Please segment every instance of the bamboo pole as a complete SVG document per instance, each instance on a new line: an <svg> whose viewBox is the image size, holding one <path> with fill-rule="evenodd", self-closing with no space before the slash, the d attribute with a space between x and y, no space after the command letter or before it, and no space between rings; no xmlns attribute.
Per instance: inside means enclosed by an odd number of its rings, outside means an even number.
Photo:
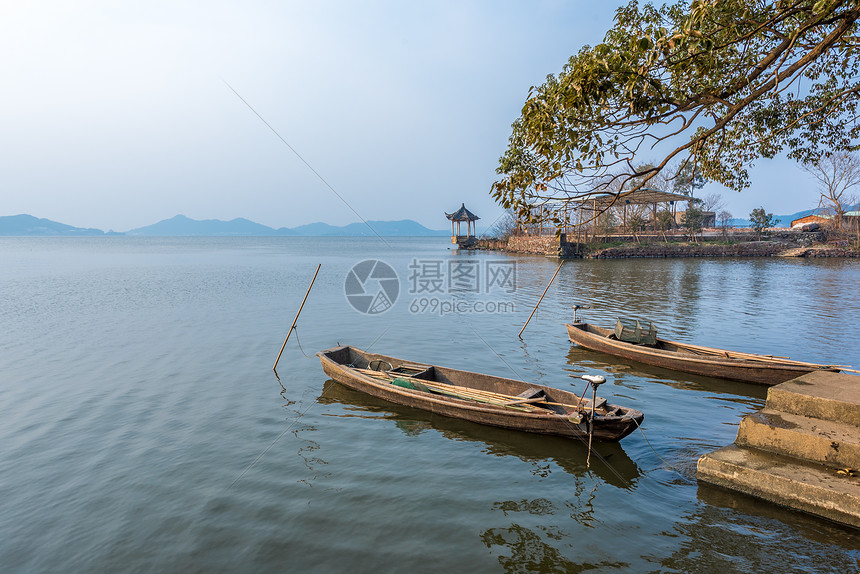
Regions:
<svg viewBox="0 0 860 574"><path fill-rule="evenodd" d="M477 398L488 399L503 401L502 403L493 403L502 406L510 406L507 403L518 405L527 401L538 401L542 404L565 407L574 410L578 410L579 405L575 405L550 401L546 400L544 396L539 399L522 399L521 397L477 389L421 379L415 379L429 388L442 391L447 391L465 396L472 396ZM366 369L356 368L355 370L363 374L388 382L392 381L395 377L389 373ZM410 378L408 376L400 378Z"/></svg>
<svg viewBox="0 0 860 574"><path fill-rule="evenodd" d="M842 365L825 365L793 360L787 357L776 356L772 355L764 355L734 351L729 351L689 344L670 341L665 341L679 348L723 358L732 358L744 360L784 364L792 366L816 368L827 367L845 367Z"/></svg>
<svg viewBox="0 0 860 574"><path fill-rule="evenodd" d="M519 400L520 397L476 389L468 387L464 387L435 381L431 381L420 379L415 379L428 387L459 393L457 394L467 395L484 398L489 398L504 401ZM371 377L390 382L396 378L393 374L384 372L358 368L356 370ZM407 375L399 378L409 378Z"/></svg>
<svg viewBox="0 0 860 574"><path fill-rule="evenodd" d="M295 327L300 314L307 299L311 289L320 270L322 264L319 264L313 276L312 280L302 301L290 329L287 334L284 342L279 352L272 370L276 372L276 368L286 345Z"/></svg>
<svg viewBox="0 0 860 574"><path fill-rule="evenodd" d="M532 312L524 325L518 335L520 339L523 332L542 301L552 283L559 272L564 262L564 259L562 259L557 268L554 274L547 285L543 293L539 299Z"/></svg>

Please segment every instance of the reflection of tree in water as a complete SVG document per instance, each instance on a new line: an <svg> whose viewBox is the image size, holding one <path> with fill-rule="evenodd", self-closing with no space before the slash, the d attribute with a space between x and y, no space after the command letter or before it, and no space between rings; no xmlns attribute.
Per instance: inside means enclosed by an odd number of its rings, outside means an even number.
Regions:
<svg viewBox="0 0 860 574"><path fill-rule="evenodd" d="M509 528L491 528L482 533L481 540L489 548L496 546L505 546L511 555L498 557L505 572L578 572L607 567L621 568L629 566L624 563L601 562L597 563L576 563L563 556L562 551L552 544L563 543L569 535L557 527L543 524L534 531L514 522ZM526 513L533 516L548 517L567 511L571 518L580 525L592 528L599 525L593 503L599 482L590 485L581 477L575 477L574 497L564 502L564 508L559 507L547 498L524 499L517 501L511 500L496 502L493 506L493 510L500 510L506 516L515 513Z"/></svg>
<svg viewBox="0 0 860 574"><path fill-rule="evenodd" d="M493 510L501 510L506 517L509 512L527 512L534 515L550 515L555 514L556 509L552 502L545 498L540 498L532 500L524 499L520 501L506 501L493 503Z"/></svg>
<svg viewBox="0 0 860 574"><path fill-rule="evenodd" d="M286 419L287 423L294 427L292 433L296 439L304 443L297 452L304 465L312 474L306 478L297 481L308 486L313 486L313 482L319 478L330 477L331 473L321 471L319 467L323 467L329 463L314 454L320 449L320 444L299 434L317 430L315 426L303 424L300 421L307 408L303 409L301 403L297 405L296 401L287 397L287 391L276 371L275 375L281 390L279 394L286 402L282 406L287 414ZM310 393L312 389L306 389L302 394L302 398Z"/></svg>
<svg viewBox="0 0 860 574"><path fill-rule="evenodd" d="M395 420L395 426L408 436L417 436L429 429L432 428L428 423L422 421L408 420L401 420Z"/></svg>
<svg viewBox="0 0 860 574"><path fill-rule="evenodd" d="M676 292L672 295L676 306L672 318L672 330L679 334L696 332L698 314L697 309L700 303L701 291L701 276L703 272L703 266L701 262L695 262L685 261L681 267L677 279Z"/></svg>
<svg viewBox="0 0 860 574"><path fill-rule="evenodd" d="M301 429L297 429L293 431L294 436L299 440L303 440L305 444L297 452L298 456L302 459L305 466L313 474L308 478L297 481L313 487L313 482L319 478L325 478L331 476L331 473L321 471L319 467L323 467L329 463L313 454L320 449L320 444L312 440L300 437L299 431L313 431L318 430L312 426L307 426Z"/></svg>
<svg viewBox="0 0 860 574"><path fill-rule="evenodd" d="M672 532L663 535L687 540L673 554L659 560L665 570L693 573L702 572L856 572L860 563L860 542L856 536L856 531L795 512L743 495L700 484L698 494L702 503L692 515L677 522ZM789 571L786 567L787 563L792 565Z"/></svg>
<svg viewBox="0 0 860 574"><path fill-rule="evenodd" d="M561 572L570 573L583 572L596 569L619 568L629 568L628 563L616 562L577 563L563 556L558 549L544 541L541 535L534 531L514 523L509 528L493 528L482 533L481 540L489 548L496 546L506 547L510 552L510 556L499 556L499 561L505 573ZM547 537L560 539L560 535L543 532Z"/></svg>
<svg viewBox="0 0 860 574"><path fill-rule="evenodd" d="M593 503L597 489L595 484L586 495L587 489L582 481L576 480L575 498L564 503L565 508L576 522L588 527L598 526L599 522L596 517ZM559 510L551 501L545 498L525 499L518 501L504 501L494 503L493 510L501 510L507 517L509 513L522 512L538 516L546 516L558 514ZM561 537L560 533L557 537Z"/></svg>

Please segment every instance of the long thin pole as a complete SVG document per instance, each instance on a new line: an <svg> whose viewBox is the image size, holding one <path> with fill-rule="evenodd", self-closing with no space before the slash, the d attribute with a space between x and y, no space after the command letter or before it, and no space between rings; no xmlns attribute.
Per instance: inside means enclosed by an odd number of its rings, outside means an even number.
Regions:
<svg viewBox="0 0 860 574"><path fill-rule="evenodd" d="M319 263L306 293L303 299L293 322L282 346L278 354L277 358L273 367L273 371L275 371L282 354L291 334L295 328L297 321L310 292L321 266Z"/></svg>
<svg viewBox="0 0 860 574"><path fill-rule="evenodd" d="M547 285L544 291L526 322L519 333L518 336L520 339L523 332L530 321L555 278L559 272L564 262L563 258L555 272L550 281Z"/></svg>
<svg viewBox="0 0 860 574"><path fill-rule="evenodd" d="M591 409L591 415L589 425L589 436L588 445L587 464L587 468L590 468L590 457L592 446L592 439L594 422L594 418L596 398L596 387L592 382L593 394Z"/></svg>

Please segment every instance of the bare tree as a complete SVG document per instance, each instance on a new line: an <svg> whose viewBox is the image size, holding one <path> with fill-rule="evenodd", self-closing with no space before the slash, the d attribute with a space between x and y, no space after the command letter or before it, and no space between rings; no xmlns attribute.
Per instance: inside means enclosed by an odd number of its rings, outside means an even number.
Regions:
<svg viewBox="0 0 860 574"><path fill-rule="evenodd" d="M733 217L731 213L726 210L721 210L717 216L717 220L720 228L721 228L723 237L727 237L727 232L730 222Z"/></svg>
<svg viewBox="0 0 860 574"><path fill-rule="evenodd" d="M725 203L722 195L718 193L712 193L702 197L702 210L705 212L713 212L715 213L724 207Z"/></svg>
<svg viewBox="0 0 860 574"><path fill-rule="evenodd" d="M488 231L488 235L499 239L506 240L512 236L518 234L520 222L516 212L511 209L507 209L503 214Z"/></svg>
<svg viewBox="0 0 860 574"><path fill-rule="evenodd" d="M853 217L847 218L849 219L848 228L849 233L853 232L855 236L855 248L860 250L860 217L857 210L860 209L860 199L855 192L846 198L846 204L854 210Z"/></svg>
<svg viewBox="0 0 860 574"><path fill-rule="evenodd" d="M843 215L850 204L848 190L860 184L860 159L854 153L846 152L836 152L827 156L823 156L816 162L801 164L802 169L812 176L817 182L820 194L819 207L828 208L833 211L837 228L841 228Z"/></svg>

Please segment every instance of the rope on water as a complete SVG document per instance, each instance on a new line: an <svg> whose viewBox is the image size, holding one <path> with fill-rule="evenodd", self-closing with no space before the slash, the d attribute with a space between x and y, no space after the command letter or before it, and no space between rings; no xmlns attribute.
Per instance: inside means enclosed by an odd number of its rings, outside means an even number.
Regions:
<svg viewBox="0 0 860 574"><path fill-rule="evenodd" d="M294 326L293 329L295 330L296 336L296 340L299 348L301 352L305 357L309 359L313 359L313 357L306 354L303 349L300 340L297 327Z"/></svg>
<svg viewBox="0 0 860 574"><path fill-rule="evenodd" d="M666 466L674 471L686 481L689 482L696 482L692 481L679 470L675 467L669 463L659 455L650 442L636 419L634 418L634 422L636 423L637 427L648 445L654 453Z"/></svg>

